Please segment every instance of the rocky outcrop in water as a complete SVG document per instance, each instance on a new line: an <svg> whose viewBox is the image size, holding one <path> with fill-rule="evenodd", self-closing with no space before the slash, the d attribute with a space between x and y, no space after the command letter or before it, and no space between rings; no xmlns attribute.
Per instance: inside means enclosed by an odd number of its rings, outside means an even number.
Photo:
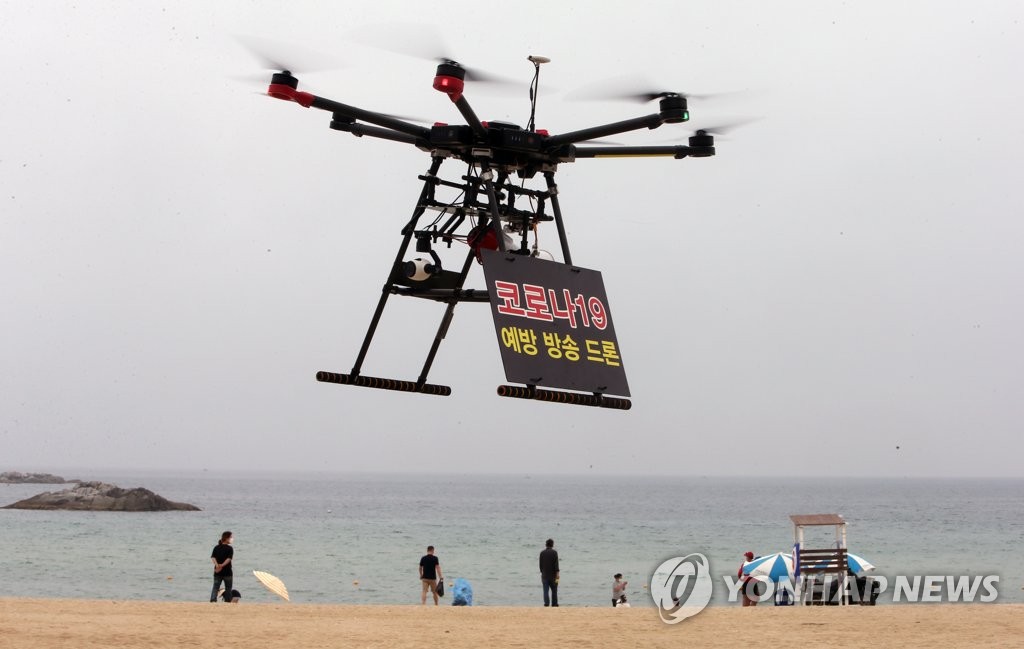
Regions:
<svg viewBox="0 0 1024 649"><path fill-rule="evenodd" d="M0 473L0 484L63 484L77 482L73 480L66 480L62 477L47 473L26 473L14 471Z"/></svg>
<svg viewBox="0 0 1024 649"><path fill-rule="evenodd" d="M53 510L117 511L136 512L169 511L199 511L198 507L185 503L172 502L147 489L141 488L126 489L102 482L81 482L74 487L61 491L44 493L7 505L6 509Z"/></svg>

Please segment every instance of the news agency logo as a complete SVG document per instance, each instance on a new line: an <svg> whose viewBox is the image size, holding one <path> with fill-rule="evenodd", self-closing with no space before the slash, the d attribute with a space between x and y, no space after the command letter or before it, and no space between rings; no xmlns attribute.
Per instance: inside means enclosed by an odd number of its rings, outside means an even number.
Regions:
<svg viewBox="0 0 1024 649"><path fill-rule="evenodd" d="M727 602L738 603L742 592L749 600L771 604L787 603L836 604L843 602L848 604L873 603L881 597L894 603L991 603L998 599L999 575L898 575L892 580L881 574L868 577L850 577L846 579L836 575L814 575L800 580L799 594L793 579L789 577L774 581L762 575L753 576L748 580L726 575L723 580L728 591Z"/></svg>
<svg viewBox="0 0 1024 649"><path fill-rule="evenodd" d="M661 620L667 624L676 624L701 612L710 602L713 590L713 582L707 557L699 553L693 553L682 557L674 557L662 563L652 574L650 593L658 609Z"/></svg>
<svg viewBox="0 0 1024 649"><path fill-rule="evenodd" d="M744 591L752 601L770 605L864 603L874 604L881 594L888 603L924 603L935 602L958 603L991 603L997 600L1000 577L996 575L898 575L891 578L879 574L866 577L844 577L833 575L814 575L801 578L798 585L790 576L776 581L761 574L746 579L731 575L720 575L726 590L726 602L736 604ZM650 594L663 622L667 624L676 624L696 615L709 606L714 590L714 582L708 558L702 553L692 553L686 556L669 558L656 568L650 579Z"/></svg>

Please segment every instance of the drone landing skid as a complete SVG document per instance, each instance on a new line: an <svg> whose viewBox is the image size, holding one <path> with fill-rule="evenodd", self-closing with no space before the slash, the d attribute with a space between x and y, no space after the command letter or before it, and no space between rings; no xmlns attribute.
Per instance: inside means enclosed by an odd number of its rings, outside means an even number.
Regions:
<svg viewBox="0 0 1024 649"><path fill-rule="evenodd" d="M317 381L328 383L332 383L406 392L416 392L433 395L448 396L452 393L449 386L394 379L390 379L329 372L325 371L318 371L316 377Z"/></svg>
<svg viewBox="0 0 1024 649"><path fill-rule="evenodd" d="M559 403L626 410L632 408L630 399L610 397L599 394L593 394L551 390L538 388L534 386L524 386L500 385L497 389L497 395L504 397L517 398Z"/></svg>
<svg viewBox="0 0 1024 649"><path fill-rule="evenodd" d="M497 388L497 396L558 403L625 410L631 409L631 400L622 398L610 397L603 395L544 389L531 385L525 386L501 385ZM323 371L318 371L316 377L316 381L405 392L413 392L439 396L450 396L452 389L448 386L395 379L361 376Z"/></svg>

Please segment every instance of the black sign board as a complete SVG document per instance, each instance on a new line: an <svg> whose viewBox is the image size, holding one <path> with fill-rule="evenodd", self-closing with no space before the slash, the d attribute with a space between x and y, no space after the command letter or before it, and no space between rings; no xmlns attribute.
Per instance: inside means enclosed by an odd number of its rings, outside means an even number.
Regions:
<svg viewBox="0 0 1024 649"><path fill-rule="evenodd" d="M483 268L500 350L507 380L516 383L630 397L628 385L602 279L600 272L522 255L482 250Z"/></svg>

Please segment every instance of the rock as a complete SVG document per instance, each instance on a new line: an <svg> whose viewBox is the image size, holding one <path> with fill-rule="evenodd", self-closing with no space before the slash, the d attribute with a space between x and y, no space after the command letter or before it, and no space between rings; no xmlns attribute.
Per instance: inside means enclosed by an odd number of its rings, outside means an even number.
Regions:
<svg viewBox="0 0 1024 649"><path fill-rule="evenodd" d="M200 511L192 504L172 502L144 488L126 489L102 482L90 481L80 483L76 486L59 492L46 492L3 507L7 509L113 511L143 512L148 511Z"/></svg>
<svg viewBox="0 0 1024 649"><path fill-rule="evenodd" d="M0 484L64 484L78 481L72 481L66 480L62 477L47 473L26 473L12 471L0 473Z"/></svg>

